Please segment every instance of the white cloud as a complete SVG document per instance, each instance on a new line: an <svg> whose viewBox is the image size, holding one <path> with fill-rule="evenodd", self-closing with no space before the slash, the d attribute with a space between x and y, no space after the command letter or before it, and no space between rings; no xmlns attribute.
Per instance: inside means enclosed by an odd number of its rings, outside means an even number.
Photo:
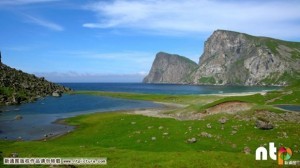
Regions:
<svg viewBox="0 0 300 168"><path fill-rule="evenodd" d="M117 74L111 74L91 73L80 73L73 71L69 71L67 72L35 72L34 74L39 77L45 77L47 80L55 82L141 82L146 75L145 73Z"/></svg>
<svg viewBox="0 0 300 168"><path fill-rule="evenodd" d="M28 4L41 3L50 2L59 1L61 0L1 0L0 3L0 5L24 5Z"/></svg>
<svg viewBox="0 0 300 168"><path fill-rule="evenodd" d="M108 74L137 74L144 75L148 73L150 69L156 53L156 52L128 51L104 52L98 51L78 50L74 50L70 51L66 50L64 51L54 51L52 55L62 55L67 58L71 60L77 60L76 64L71 65L66 69L65 67L60 69L55 69L61 72L63 71L74 70L81 72L87 72L91 74L92 72ZM60 67L58 64L56 67Z"/></svg>
<svg viewBox="0 0 300 168"><path fill-rule="evenodd" d="M113 52L107 53L88 51L65 51L61 52L60 53L60 54L69 55L90 59L105 60L115 62L119 62L124 64L129 63L137 65L135 66L147 67L147 68L152 65L151 64L154 58L156 53L149 52L135 51L127 51Z"/></svg>
<svg viewBox="0 0 300 168"><path fill-rule="evenodd" d="M93 28L124 28L138 30L142 30L168 33L178 32L186 34L193 34L197 33L210 32L216 29L226 29L233 30L260 35L269 35L277 37L288 37L295 36L300 37L300 25L299 21L300 17L300 1L280 1L276 0L260 1L231 1L209 0L163 0L159 1L149 0L113 0L115 1L104 2L104 1L88 4L85 9L95 12L98 19L96 22L86 23L82 27Z"/></svg>
<svg viewBox="0 0 300 168"><path fill-rule="evenodd" d="M82 25L84 26L82 27L91 28L103 28L102 24L92 23L86 23Z"/></svg>
<svg viewBox="0 0 300 168"><path fill-rule="evenodd" d="M25 15L26 18L28 22L44 27L45 27L52 30L57 31L63 31L64 29L63 27L55 23L39 18L28 15Z"/></svg>

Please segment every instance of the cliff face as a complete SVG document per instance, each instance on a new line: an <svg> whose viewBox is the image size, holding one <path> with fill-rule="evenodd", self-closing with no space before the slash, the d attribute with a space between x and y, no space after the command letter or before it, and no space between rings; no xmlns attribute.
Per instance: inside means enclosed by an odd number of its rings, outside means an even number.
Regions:
<svg viewBox="0 0 300 168"><path fill-rule="evenodd" d="M53 92L58 94L64 92L69 91L70 89L53 83L49 82L43 78L39 78L34 75L28 74L5 65L0 62L0 105L3 104L9 105L10 104L19 104L25 102L30 102L36 100L36 99L44 96L51 95Z"/></svg>
<svg viewBox="0 0 300 168"><path fill-rule="evenodd" d="M286 85L296 80L300 80L300 43L296 42L290 42L264 37L258 37L236 32L221 30L216 30L205 43L204 52L200 58L198 68L187 76L184 77L191 80L181 81L182 82L194 84L235 85ZM162 74L163 75L177 77L177 71L171 71L174 73ZM175 83L167 80L164 80L165 83ZM164 65L158 65L161 66L169 66L166 62ZM179 78L184 78L181 74ZM160 78L159 74L156 78ZM174 67L172 68L176 69L178 68ZM150 79L148 82L152 82Z"/></svg>
<svg viewBox="0 0 300 168"><path fill-rule="evenodd" d="M300 43L289 42L263 37L256 37L241 33L219 30L213 33L205 43L205 48L204 52L200 58L199 65L200 67L194 75L194 79L193 83L200 84L220 84L222 85L227 84L250 85L285 85L295 79L300 78ZM210 78L210 82L206 81Z"/></svg>
<svg viewBox="0 0 300 168"><path fill-rule="evenodd" d="M161 52L159 52L156 56L151 69L149 75L146 76L143 81L145 83L185 83L191 80L189 78L192 72L194 72L198 67L198 65L192 61L184 57L178 55L174 55Z"/></svg>

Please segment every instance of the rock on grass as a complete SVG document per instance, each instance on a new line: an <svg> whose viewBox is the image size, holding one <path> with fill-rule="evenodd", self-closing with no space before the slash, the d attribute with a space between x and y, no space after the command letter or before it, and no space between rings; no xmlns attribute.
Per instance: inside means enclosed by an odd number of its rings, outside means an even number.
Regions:
<svg viewBox="0 0 300 168"><path fill-rule="evenodd" d="M198 140L194 137L189 139L188 138L187 143L191 143L189 144L193 143L196 143L197 141Z"/></svg>

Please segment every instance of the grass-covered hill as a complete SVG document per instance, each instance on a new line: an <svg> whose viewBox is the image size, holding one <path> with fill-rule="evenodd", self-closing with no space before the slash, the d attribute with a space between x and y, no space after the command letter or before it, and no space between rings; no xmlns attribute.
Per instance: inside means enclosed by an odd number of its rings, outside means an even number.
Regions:
<svg viewBox="0 0 300 168"><path fill-rule="evenodd" d="M52 94L54 92L65 92L70 90L65 87L52 83L46 80L42 76L41 78L34 76L36 75L26 73L21 71L22 70L17 70L6 65L0 62L0 104L19 104L25 102L29 102L41 97Z"/></svg>

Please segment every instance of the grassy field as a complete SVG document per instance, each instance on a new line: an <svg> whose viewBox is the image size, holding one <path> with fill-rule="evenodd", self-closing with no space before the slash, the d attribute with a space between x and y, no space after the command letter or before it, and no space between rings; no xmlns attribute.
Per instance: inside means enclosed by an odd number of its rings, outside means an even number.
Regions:
<svg viewBox="0 0 300 168"><path fill-rule="evenodd" d="M203 105L212 102L222 98L220 96L210 95L175 95L155 94L139 94L135 93L117 92L111 92L91 91L76 91L72 93L75 94L86 94L100 96L106 96L110 97L128 99L141 100L150 101L161 102L172 103L188 105L194 104L198 104Z"/></svg>
<svg viewBox="0 0 300 168"><path fill-rule="evenodd" d="M255 151L257 147L262 146L268 147L268 142L274 142L277 147L284 146L289 147L294 151L292 160L300 160L299 147L300 138L299 123L287 121L274 121L275 128L271 130L260 130L255 127L255 119L244 120L236 116L246 116L251 118L257 110L265 110L276 113L286 113L282 110L276 109L271 105L276 104L298 104L299 92L296 87L291 89L271 92L264 95L259 94L248 96L240 96L226 97L216 96L180 95L155 95L124 93L96 92L78 92L75 94L88 94L130 99L147 100L159 102L176 103L187 105L187 107L178 109L180 111L187 111L200 112L204 109L214 106L221 103L233 101L239 101L248 102L254 105L252 109L234 114L227 114L221 113L207 116L199 120L192 120L182 121L169 118L157 118L131 114L127 112L113 112L89 114L66 119L68 124L77 126L76 130L63 136L51 140L43 141L31 141L25 142L0 140L0 149L3 153L2 155L6 157L15 152L19 153L19 157L107 157L108 161L108 165L102 167L277 167L277 162L270 159L266 161L255 161ZM222 126L218 120L224 116L229 120ZM192 143L186 143L189 138L196 138L198 142ZM250 154L243 153L245 148L250 148Z"/></svg>
<svg viewBox="0 0 300 168"><path fill-rule="evenodd" d="M80 116L68 119L68 123L79 126L76 131L50 141L15 142L5 141L1 141L0 147L6 156L16 151L22 157L108 157L108 167L238 167L275 166L276 162L271 160L265 161L254 161L254 154L256 148L269 142L286 145L292 148L299 143L299 126L294 124L282 123L276 129L269 131L265 131L254 128L254 123L234 120L228 115L225 116L230 119L225 125L223 130L221 130L221 125L217 120L223 115L216 115L208 117L203 121L180 121L173 119L168 119L148 117L137 115L130 115L119 112L117 113L111 113L87 115ZM286 132L289 138L278 139L279 132ZM197 142L192 144L187 143L186 140L193 137L197 138ZM198 135L202 132L206 132L212 135L212 137L203 137ZM245 147L251 148L251 154L247 155L243 153ZM233 128L238 127L237 133L232 135ZM300 159L299 155L295 153L294 158ZM211 123L211 128L207 129L207 123ZM152 140L153 136L157 140Z"/></svg>

